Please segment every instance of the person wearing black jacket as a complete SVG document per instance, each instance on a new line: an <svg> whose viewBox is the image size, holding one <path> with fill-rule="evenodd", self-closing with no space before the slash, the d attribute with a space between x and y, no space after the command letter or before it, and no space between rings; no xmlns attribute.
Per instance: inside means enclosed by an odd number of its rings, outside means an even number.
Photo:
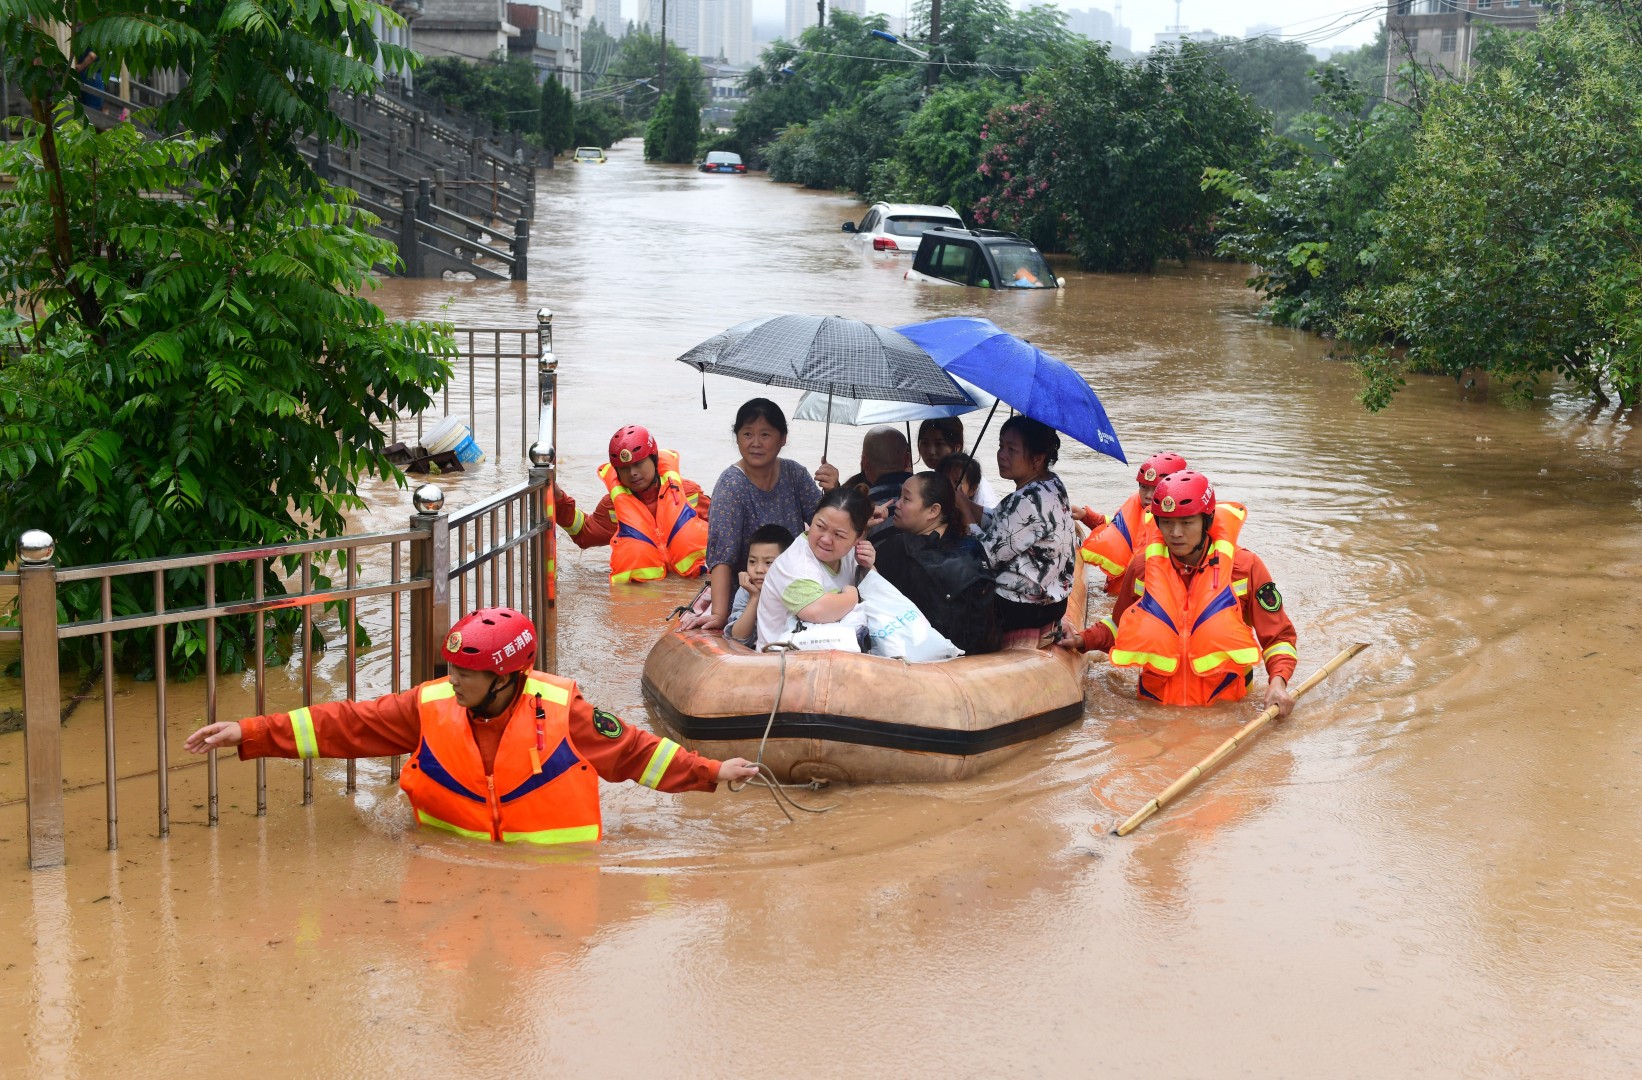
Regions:
<svg viewBox="0 0 1642 1080"><path fill-rule="evenodd" d="M919 608L936 630L969 655L998 651L1002 637L994 615L994 578L978 542L965 534L956 514L956 498L950 482L938 472L924 471L905 479L893 515L894 530L874 542L877 549L876 570Z"/></svg>

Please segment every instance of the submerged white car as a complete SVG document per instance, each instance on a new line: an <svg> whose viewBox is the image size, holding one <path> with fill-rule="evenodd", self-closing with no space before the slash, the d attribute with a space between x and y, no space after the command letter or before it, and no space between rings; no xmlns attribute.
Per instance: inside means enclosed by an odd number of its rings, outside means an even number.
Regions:
<svg viewBox="0 0 1642 1080"><path fill-rule="evenodd" d="M900 204L881 202L872 205L859 223L844 222L841 229L863 245L869 245L875 251L894 253L911 253L917 251L922 235L932 229L943 228L965 229L962 218L952 207L921 204Z"/></svg>

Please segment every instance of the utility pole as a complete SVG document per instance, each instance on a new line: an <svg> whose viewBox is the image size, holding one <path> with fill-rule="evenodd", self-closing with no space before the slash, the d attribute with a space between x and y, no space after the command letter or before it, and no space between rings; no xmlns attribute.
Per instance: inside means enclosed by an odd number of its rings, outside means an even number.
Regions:
<svg viewBox="0 0 1642 1080"><path fill-rule="evenodd" d="M940 6L941 0L931 0L930 9L929 51L930 59L926 69L926 87L933 89L937 81L938 75L937 63L935 58L939 47L940 25Z"/></svg>
<svg viewBox="0 0 1642 1080"><path fill-rule="evenodd" d="M818 20L818 27L824 28L826 24L826 0L817 0Z"/></svg>
<svg viewBox="0 0 1642 1080"><path fill-rule="evenodd" d="M658 81L658 89L665 94L665 78L667 62L666 29L667 7L667 0L661 0L660 53L660 59Z"/></svg>

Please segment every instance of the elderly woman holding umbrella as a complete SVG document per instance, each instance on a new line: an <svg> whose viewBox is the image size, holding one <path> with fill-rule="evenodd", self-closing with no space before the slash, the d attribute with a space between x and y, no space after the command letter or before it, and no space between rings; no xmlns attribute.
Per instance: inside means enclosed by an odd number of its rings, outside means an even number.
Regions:
<svg viewBox="0 0 1642 1080"><path fill-rule="evenodd" d="M931 404L974 404L926 352L893 330L835 316L783 315L750 320L714 336L678 358L704 373L722 374L750 381L858 398L880 398ZM760 397L743 405L733 424L741 459L721 476L714 490L706 557L712 588L711 611L686 620L685 629L719 629L726 624L735 589L735 576L745 563L748 538L765 524L782 524L797 536L808 525L822 494L814 478L802 465L779 457L787 437L786 417L776 404ZM836 469L823 464L824 478L836 486Z"/></svg>

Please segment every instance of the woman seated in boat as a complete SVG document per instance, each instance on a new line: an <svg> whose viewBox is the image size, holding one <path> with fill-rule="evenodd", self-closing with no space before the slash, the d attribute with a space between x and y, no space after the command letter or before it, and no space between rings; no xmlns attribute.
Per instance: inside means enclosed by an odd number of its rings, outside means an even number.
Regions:
<svg viewBox="0 0 1642 1080"><path fill-rule="evenodd" d="M1018 414L1002 424L997 459L1000 476L1015 483L1015 490L1001 499L998 506L981 517L980 543L996 575L996 609L1005 647L1037 647L1045 638L1054 636L1071 592L1078 563L1076 526L1065 485L1051 469L1058 459L1061 439L1052 427Z"/></svg>
<svg viewBox="0 0 1642 1080"><path fill-rule="evenodd" d="M969 656L996 651L1001 643L994 607L995 589L992 573L978 541L966 534L957 516L953 486L941 472L928 471L913 475L903 483L893 521L896 530L877 542L876 571L918 607L934 628Z"/></svg>
<svg viewBox="0 0 1642 1080"><path fill-rule="evenodd" d="M746 568L748 545L753 534L761 525L778 524L797 535L811 519L822 493L804 465L779 456L787 441L787 420L779 405L767 399L755 398L745 403L737 413L732 429L741 458L719 476L712 494L713 511L709 524L705 560L711 584L711 608L707 613L685 617L682 629L722 630L728 623L738 574Z"/></svg>
<svg viewBox="0 0 1642 1080"><path fill-rule="evenodd" d="M613 435L608 446L609 462L600 466L597 472L607 491L590 516L578 509L574 499L554 484L554 518L580 549L609 545L611 549L611 584L660 580L671 572L683 577L699 576L709 532L710 499L695 482L681 477L677 452L661 449L646 428L628 424Z"/></svg>
<svg viewBox="0 0 1642 1080"><path fill-rule="evenodd" d="M758 602L756 647L760 650L802 625L846 622L861 600L856 585L859 574L873 569L876 555L873 545L864 538L873 505L856 487L838 486L821 498L806 533L787 548L766 573Z"/></svg>

